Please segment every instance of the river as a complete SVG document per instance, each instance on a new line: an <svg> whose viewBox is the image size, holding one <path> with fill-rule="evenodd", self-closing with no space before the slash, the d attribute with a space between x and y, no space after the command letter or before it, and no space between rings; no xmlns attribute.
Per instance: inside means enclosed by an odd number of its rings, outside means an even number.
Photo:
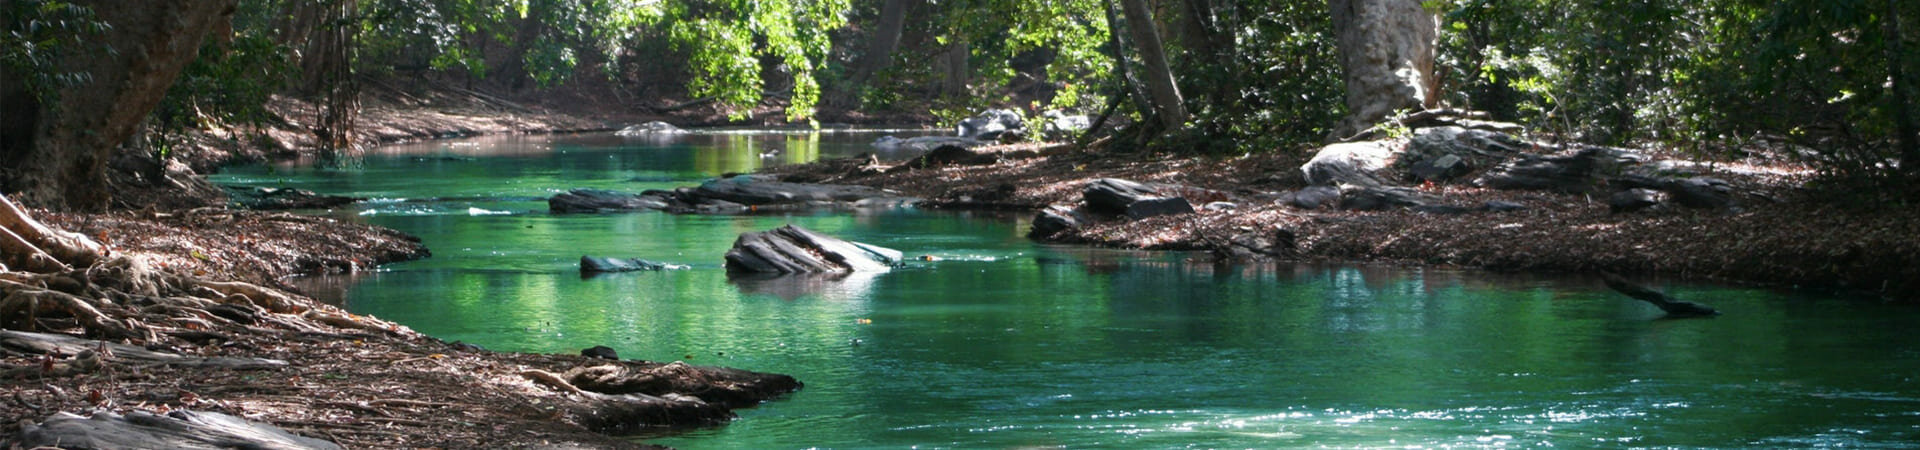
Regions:
<svg viewBox="0 0 1920 450"><path fill-rule="evenodd" d="M1134 252L1040 245L1025 239L1026 215L911 210L748 216L684 216L651 212L593 215L548 215L543 199L568 188L589 187L632 191L690 185L717 174L861 153L877 134L736 133L649 140L598 135L485 138L382 147L344 170L293 165L234 167L213 178L218 182L307 189L372 199L329 213L418 234L435 254L431 259L388 265L374 274L296 279L316 295L443 339L464 341L500 351L573 352L595 345L613 346L621 356L793 374L808 386L796 394L748 410L728 426L635 437L680 448L1049 447L1776 447L1912 447L1920 435L1920 340L1911 339L1920 309L1862 299L1691 283L1657 283L1655 287L1727 312L1717 318L1674 320L1585 278L1358 265L1215 265L1182 253ZM720 257L738 234L791 224L928 257L889 273L833 279L729 280ZM688 270L580 277L577 262L581 255L638 257L693 266Z"/></svg>

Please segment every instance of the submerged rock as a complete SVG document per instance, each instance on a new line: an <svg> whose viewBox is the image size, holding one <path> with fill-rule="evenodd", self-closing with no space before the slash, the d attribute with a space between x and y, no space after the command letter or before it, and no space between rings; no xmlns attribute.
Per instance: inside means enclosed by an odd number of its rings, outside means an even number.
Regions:
<svg viewBox="0 0 1920 450"><path fill-rule="evenodd" d="M831 237L788 224L770 231L745 233L738 238L731 249L725 254L726 266L729 272L774 273L817 273L886 272L902 260L904 254L896 250Z"/></svg>
<svg viewBox="0 0 1920 450"><path fill-rule="evenodd" d="M253 210L322 209L338 207L367 199L356 197L350 197L320 194L307 190L288 188L276 188L245 186L229 186L223 185L222 188L226 191L231 202L241 208Z"/></svg>
<svg viewBox="0 0 1920 450"><path fill-rule="evenodd" d="M620 272L677 270L689 268L687 266L664 263L634 258L614 258L582 256L580 262L580 269L583 274Z"/></svg>
<svg viewBox="0 0 1920 450"><path fill-rule="evenodd" d="M554 213L590 213L612 211L623 211L647 209L665 209L668 205L664 198L656 195L626 193L615 191L595 189L573 189L568 192L556 195L548 200L550 211Z"/></svg>
<svg viewBox="0 0 1920 450"><path fill-rule="evenodd" d="M733 214L762 211L796 210L822 208L887 208L911 205L919 200L890 191L864 186L782 182L771 176L757 175L736 175L706 182L696 187L684 187L671 190L649 190L637 194L595 189L576 189L549 198L549 209L555 213L581 213L642 210L662 210L675 213L710 214Z"/></svg>

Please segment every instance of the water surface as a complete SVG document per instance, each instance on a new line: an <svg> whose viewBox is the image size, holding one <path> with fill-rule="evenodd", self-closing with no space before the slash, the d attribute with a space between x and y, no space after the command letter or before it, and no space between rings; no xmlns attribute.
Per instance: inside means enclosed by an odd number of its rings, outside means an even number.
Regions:
<svg viewBox="0 0 1920 450"><path fill-rule="evenodd" d="M677 216L652 212L558 216L545 213L544 197L577 186L637 191L687 185L718 174L861 152L874 135L705 135L673 141L625 140L604 135L441 142L380 150L349 170L259 166L232 170L216 181L292 187L376 198L332 213L421 235L435 257L391 266L373 275L301 280L321 295L338 295L349 309L406 324L430 335L508 351L571 352L594 345L611 345L624 357L718 365L792 374L808 385L800 393L750 410L726 427L642 437L650 442L684 448L1337 447L1912 447L1920 438L1920 346L1907 330L1920 321L1914 308L1854 299L1697 284L1656 283L1656 287L1727 311L1718 319L1660 320L1658 310L1607 291L1594 279L1370 266L1216 265L1177 253L1145 253L1036 245L1023 238L1025 216L897 210L764 216ZM790 223L931 258L889 273L833 279L729 280L720 258L736 235ZM691 270L580 277L576 262L582 254L645 258L693 266Z"/></svg>

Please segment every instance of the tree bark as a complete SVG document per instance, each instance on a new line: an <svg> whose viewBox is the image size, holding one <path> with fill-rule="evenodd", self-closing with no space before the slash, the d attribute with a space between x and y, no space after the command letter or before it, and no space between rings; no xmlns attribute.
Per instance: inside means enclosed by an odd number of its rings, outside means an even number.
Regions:
<svg viewBox="0 0 1920 450"><path fill-rule="evenodd" d="M234 7L234 0L75 0L76 4L92 8L96 20L112 25L107 31L75 45L74 55L59 63L58 71L89 74L91 82L57 90L55 104L43 104L32 111L9 111L9 119L37 124L31 135L0 140L0 160L7 168L0 175L5 191L16 192L22 203L55 209L92 211L105 210L111 203L105 169L116 147L130 138L152 109L156 107L183 68L195 58L206 32L230 20ZM18 91L0 95L12 98Z"/></svg>
<svg viewBox="0 0 1920 450"><path fill-rule="evenodd" d="M1424 9L1419 0L1330 0L1329 4L1344 76L1348 114L1334 129L1329 140L1338 140L1354 135L1379 123L1398 109L1420 110L1437 106L1437 82L1433 70L1439 17Z"/></svg>
<svg viewBox="0 0 1920 450"><path fill-rule="evenodd" d="M968 95L969 91L968 85L970 70L968 58L970 57L970 47L965 39L955 38L942 55L943 68L944 74L942 86L943 94L950 97L958 97Z"/></svg>
<svg viewBox="0 0 1920 450"><path fill-rule="evenodd" d="M1166 58L1164 48L1151 13L1144 0L1121 0L1123 13L1126 19L1128 32L1132 36L1145 66L1149 92L1156 114L1168 130L1175 130L1183 127L1188 117L1183 99Z"/></svg>
<svg viewBox="0 0 1920 450"><path fill-rule="evenodd" d="M1909 175L1920 176L1920 125L1916 125L1911 109L1913 96L1912 81L1906 78L1905 69L1903 37L1899 16L1898 0L1888 0L1886 14L1883 20L1883 29L1886 41L1886 56L1892 93L1891 99L1896 131L1894 141L1898 148L1901 160L1901 166Z"/></svg>
<svg viewBox="0 0 1920 450"><path fill-rule="evenodd" d="M855 79L856 83L863 83L874 74L892 65L892 55L897 49L903 33L906 12L918 0L886 0L882 6L880 18L870 39L869 45Z"/></svg>

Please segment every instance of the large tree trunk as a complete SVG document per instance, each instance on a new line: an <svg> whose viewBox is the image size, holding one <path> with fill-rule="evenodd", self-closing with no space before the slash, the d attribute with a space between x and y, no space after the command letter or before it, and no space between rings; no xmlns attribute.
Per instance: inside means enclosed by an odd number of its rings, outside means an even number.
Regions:
<svg viewBox="0 0 1920 450"><path fill-rule="evenodd" d="M33 95L15 82L0 83L0 103L7 107L30 106L27 110L7 110L8 135L0 139L0 181L24 203L48 208L74 210L104 210L110 201L105 170L115 148L131 137L141 123L163 97L181 70L197 56L204 35L232 17L234 0L74 0L76 4L92 8L96 19L112 26L98 36L89 36L70 49L73 53L58 64L56 71L89 74L91 82L56 90L55 105L19 97ZM32 130L29 134L18 134L21 122Z"/></svg>
<svg viewBox="0 0 1920 450"><path fill-rule="evenodd" d="M1397 110L1420 110L1437 106L1437 82L1433 69L1438 22L1437 16L1423 8L1419 0L1330 0L1329 4L1344 76L1348 114L1335 128L1330 138L1336 140L1352 136L1377 124Z"/></svg>
<svg viewBox="0 0 1920 450"><path fill-rule="evenodd" d="M1144 0L1121 0L1129 33L1132 37L1145 66L1149 92L1156 114L1168 130L1175 130L1183 127L1188 117L1183 99L1166 58L1164 48L1151 13Z"/></svg>

